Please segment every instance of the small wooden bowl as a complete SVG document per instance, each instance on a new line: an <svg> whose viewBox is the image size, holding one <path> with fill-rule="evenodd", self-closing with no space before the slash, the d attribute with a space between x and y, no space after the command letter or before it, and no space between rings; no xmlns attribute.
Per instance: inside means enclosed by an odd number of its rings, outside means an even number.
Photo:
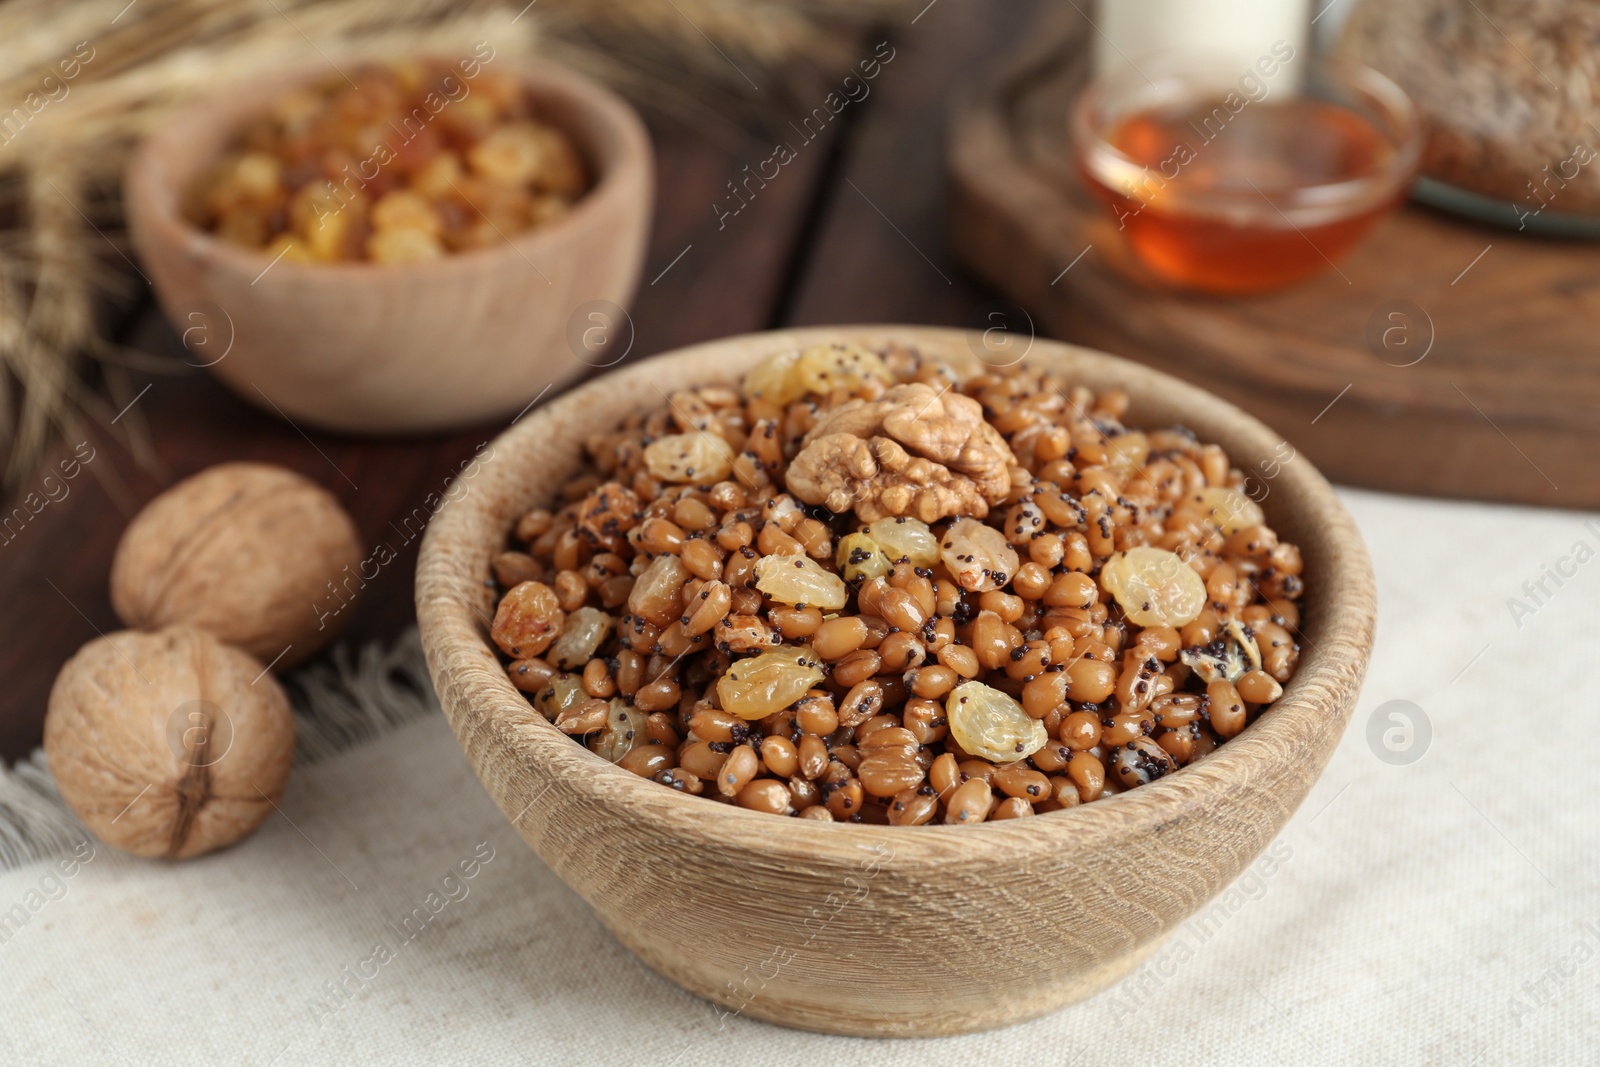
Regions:
<svg viewBox="0 0 1600 1067"><path fill-rule="evenodd" d="M475 475L430 524L419 559L415 599L430 671L458 739L488 791L542 858L587 901L616 938L662 975L736 1013L812 1030L851 1035L942 1035L1024 1021L1088 996L1115 982L1248 866L1300 805L1336 746L1355 704L1373 639L1375 596L1368 554L1348 514L1319 473L1302 456L1283 462L1279 436L1227 402L1127 360L1037 339L1029 356L1097 390L1121 384L1132 394L1130 424L1157 428L1180 423L1226 448L1240 469L1275 472L1264 506L1271 524L1303 550L1307 580L1301 665L1275 709L1206 758L1155 783L1072 809L978 827L890 827L783 820L677 793L605 762L554 729L509 682L486 633L494 606L488 563L522 512L551 502L558 484L579 466L585 436L691 382L730 381L770 352L831 339L905 342L975 372L981 335L950 329L851 326L759 333L691 347L608 375L554 402L497 439Z"/></svg>
<svg viewBox="0 0 1600 1067"><path fill-rule="evenodd" d="M570 380L585 369L581 346L569 339L592 325L581 306L595 300L622 307L631 298L642 268L651 214L653 162L648 136L636 113L615 94L584 77L540 65L516 70L546 115L575 137L597 181L564 219L510 236L499 245L416 264L278 262L267 269L271 257L224 243L190 224L179 211L183 192L223 153L244 121L267 108L289 88L326 76L326 65L284 74L242 91L204 100L175 115L144 141L127 168L125 202L132 238L161 305L178 331L208 344L190 350L233 390L254 404L324 428L359 433L393 433L437 430L516 412L549 385Z"/></svg>

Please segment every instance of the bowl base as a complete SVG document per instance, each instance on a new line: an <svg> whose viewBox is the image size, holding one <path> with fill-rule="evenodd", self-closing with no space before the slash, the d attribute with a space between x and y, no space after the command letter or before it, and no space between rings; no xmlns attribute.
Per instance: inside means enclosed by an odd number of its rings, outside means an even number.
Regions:
<svg viewBox="0 0 1600 1067"><path fill-rule="evenodd" d="M637 940L600 919L615 939L651 969L687 991L724 1009L720 1016L722 1022L741 1016L790 1028L838 1036L867 1037L944 1037L984 1031L1024 1022L1084 1001L1114 985L1163 946L1170 934L1161 933L1123 955L1031 993L985 1004L939 1004L937 993L930 993L927 1003L911 1008L898 1008L866 997L829 999L821 988L805 999L777 988L779 973L769 982L749 968L719 976L680 953L662 950L663 942Z"/></svg>

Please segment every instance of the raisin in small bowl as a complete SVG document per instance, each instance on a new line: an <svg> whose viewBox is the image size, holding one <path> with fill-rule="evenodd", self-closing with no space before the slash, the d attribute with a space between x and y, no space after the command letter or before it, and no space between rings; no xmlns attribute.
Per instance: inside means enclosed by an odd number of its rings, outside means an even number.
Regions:
<svg viewBox="0 0 1600 1067"><path fill-rule="evenodd" d="M821 1032L882 1036L962 1033L1016 1022L1080 1000L1117 981L1242 871L1292 816L1330 756L1354 707L1373 637L1374 597L1367 553L1342 505L1310 463L1259 422L1198 388L1110 356L1036 339L1028 359L1098 394L1127 393L1126 427L1152 431L1180 423L1272 487L1259 506L1265 523L1300 550L1299 661L1270 708L1204 757L1093 803L1044 806L1030 817L898 825L834 818L778 818L757 804L721 803L669 788L633 755L648 750L613 729L604 700L586 723L581 702L552 716L515 683L504 656L537 649L570 670L607 640L604 597L627 602L634 627L729 613L728 604L654 605L652 591L710 566L683 545L641 568L633 581L560 618L561 584L509 583L496 564L520 518L568 499L596 435L689 386L738 384L776 352L842 343L873 353L908 347L965 377L982 373L980 337L961 331L915 327L835 327L759 334L700 345L615 373L544 408L498 439L467 492L440 512L424 541L417 576L418 615L431 672L458 739L483 782L521 834L632 952L684 988L742 1014ZM804 648L778 641L779 664L757 647L802 608L785 600L804 594L833 610L842 600L828 566L783 566L776 534L732 590L755 588L784 610L730 623L722 640L738 652L722 678L698 679L719 692L722 710L763 716L771 699L801 699L825 664L839 682L841 635L814 634ZM866 536L829 561L835 568L873 568L873 545L903 555L945 550L878 523L877 510L971 508L970 494L1008 494L976 461L966 482L929 475L864 487L837 472L866 472L866 465L806 459L807 443L786 458L789 490L831 511L849 494ZM817 438L840 450L881 422L874 462L910 472L893 439L933 451L946 436L967 442L944 450L952 471L992 447L957 402L896 413L849 408ZM1174 585L1131 550L1107 579L1125 612L1189 612L1187 580ZM952 554L927 569L938 575L987 561L972 584L1016 582L1004 547L977 529L933 520ZM1003 762L989 718L1017 711L973 683L959 683L944 699L976 701L973 736L957 739L965 751ZM738 455L693 456L669 435L649 462L668 480L690 459L734 474L742 457L760 458L768 443L752 439ZM879 590L873 618L916 626L916 599ZM1083 578L1062 580L1061 601L1090 596ZM1170 587L1170 602L1148 603L1138 590ZM804 544L808 528L797 518L783 534ZM598 538L607 531L604 498L595 503ZM637 689L636 708L667 697ZM1194 669L1229 670L1224 659Z"/></svg>
<svg viewBox="0 0 1600 1067"><path fill-rule="evenodd" d="M130 230L157 297L196 365L207 367L245 399L272 412L328 429L365 433L430 431L514 413L550 384L568 381L596 362L569 327L593 308L619 332L642 265L653 193L649 140L636 113L610 91L576 74L480 52L346 67L349 81L321 67L297 69L191 104L149 135L131 161L125 183Z"/></svg>

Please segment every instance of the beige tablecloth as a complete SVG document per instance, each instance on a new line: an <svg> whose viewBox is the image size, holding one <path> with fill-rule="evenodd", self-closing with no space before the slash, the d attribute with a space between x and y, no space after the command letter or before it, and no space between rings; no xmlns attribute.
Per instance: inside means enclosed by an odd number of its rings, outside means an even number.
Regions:
<svg viewBox="0 0 1600 1067"><path fill-rule="evenodd" d="M804 1034L718 1014L634 961L519 839L484 794L437 714L296 774L278 815L238 849L181 865L137 861L98 847L73 862L38 863L0 876L0 914L21 904L28 920L0 925L0 986L9 1009L0 1025L0 1062L7 1064L282 1064L655 1063L1096 1064L1593 1064L1600 1035L1600 840L1593 743L1600 725L1596 664L1600 529L1578 514L1440 503L1345 492L1376 558L1380 589L1379 645L1357 715L1327 773L1268 854L1205 921L1181 928L1164 950L1115 990L1051 1017L996 1033L931 1041L863 1041Z"/></svg>

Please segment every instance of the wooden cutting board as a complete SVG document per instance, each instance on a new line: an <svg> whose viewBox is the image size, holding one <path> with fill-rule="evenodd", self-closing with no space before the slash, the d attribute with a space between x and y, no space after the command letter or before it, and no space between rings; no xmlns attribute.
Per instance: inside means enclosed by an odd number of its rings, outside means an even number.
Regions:
<svg viewBox="0 0 1600 1067"><path fill-rule="evenodd" d="M1090 29L1073 9L1041 25L1030 46L952 114L946 149L952 183L953 241L968 266L1028 311L1012 315L1009 329L1026 329L1031 315L1039 332L1134 358L1209 388L1264 419L1338 482L1404 492L1575 507L1600 506L1600 245L1524 236L1410 204L1385 221L1339 268L1286 291L1241 299L1182 294L1161 288L1129 257L1112 220L1083 187L1071 162L1069 105L1086 76Z"/></svg>

